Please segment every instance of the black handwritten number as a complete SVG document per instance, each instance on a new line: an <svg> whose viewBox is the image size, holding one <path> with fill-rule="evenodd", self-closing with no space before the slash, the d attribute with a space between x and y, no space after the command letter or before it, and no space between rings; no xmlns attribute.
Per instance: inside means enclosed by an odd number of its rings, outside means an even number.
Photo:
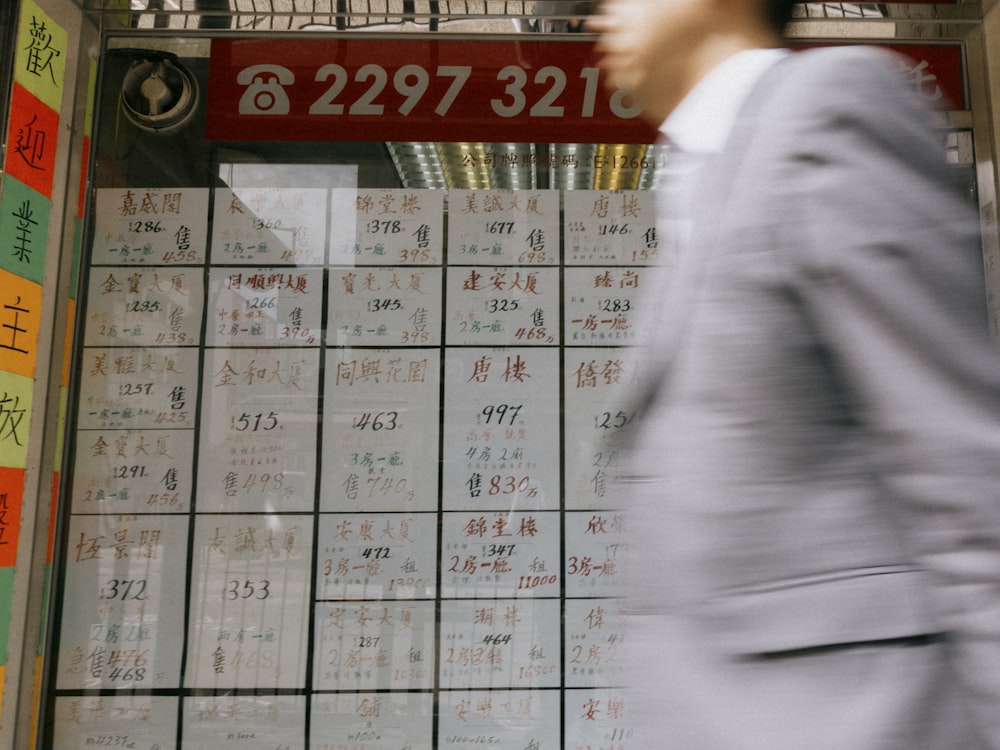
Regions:
<svg viewBox="0 0 1000 750"><path fill-rule="evenodd" d="M155 300L136 300L127 304L126 309L129 312L157 312L160 308L160 303Z"/></svg>
<svg viewBox="0 0 1000 750"><path fill-rule="evenodd" d="M619 429L625 426L631 422L634 415L620 410L615 415L608 412L603 412L595 416L595 428L600 429Z"/></svg>
<svg viewBox="0 0 1000 750"><path fill-rule="evenodd" d="M487 311L492 314L495 314L500 312L515 311L519 309L521 303L516 299L491 299L486 302Z"/></svg>
<svg viewBox="0 0 1000 750"><path fill-rule="evenodd" d="M374 299L368 301L367 308L369 312L390 311L399 311L402 307L402 302L398 299Z"/></svg>
<svg viewBox="0 0 1000 750"><path fill-rule="evenodd" d="M122 396L145 395L150 395L153 383L123 383L119 385L119 395Z"/></svg>
<svg viewBox="0 0 1000 750"><path fill-rule="evenodd" d="M112 600L146 600L147 579L109 579L101 589L99 595L101 599Z"/></svg>
<svg viewBox="0 0 1000 750"><path fill-rule="evenodd" d="M135 233L144 233L148 232L157 233L164 231L160 221L132 221L128 223L128 231Z"/></svg>
<svg viewBox="0 0 1000 750"><path fill-rule="evenodd" d="M603 312L627 312L631 310L631 301L628 299L601 299L598 303L598 308Z"/></svg>
<svg viewBox="0 0 1000 750"><path fill-rule="evenodd" d="M266 415L261 413L253 414L243 413L237 418L232 418L231 427L237 431L249 431L253 432L260 431L269 431L274 429L278 426L278 422L276 412L272 411Z"/></svg>
<svg viewBox="0 0 1000 750"><path fill-rule="evenodd" d="M353 422L352 428L362 430L369 428L373 431L379 431L384 430L391 431L397 428L398 411L387 411L374 413L366 412L358 416Z"/></svg>
<svg viewBox="0 0 1000 750"><path fill-rule="evenodd" d="M281 228L283 222L279 219L253 219L253 226L256 231L268 230Z"/></svg>
<svg viewBox="0 0 1000 750"><path fill-rule="evenodd" d="M486 223L486 232L489 234L495 234L512 235L514 232L515 222L492 221Z"/></svg>
<svg viewBox="0 0 1000 750"><path fill-rule="evenodd" d="M257 581L248 580L242 581L233 579L228 582L224 597L229 600L245 599L254 598L260 600L268 599L270 595L269 584L269 580L264 579Z"/></svg>
<svg viewBox="0 0 1000 750"><path fill-rule="evenodd" d="M369 234L398 234L402 232L402 223L398 220L376 220L369 221L368 226Z"/></svg>
<svg viewBox="0 0 1000 750"><path fill-rule="evenodd" d="M130 466L119 466L114 468L112 473L114 478L121 479L125 479L145 477L146 475L146 467L142 465L132 465Z"/></svg>
<svg viewBox="0 0 1000 750"><path fill-rule="evenodd" d="M495 405L488 405L481 410L481 423L485 424L514 425L517 418L523 408L523 404L499 404Z"/></svg>

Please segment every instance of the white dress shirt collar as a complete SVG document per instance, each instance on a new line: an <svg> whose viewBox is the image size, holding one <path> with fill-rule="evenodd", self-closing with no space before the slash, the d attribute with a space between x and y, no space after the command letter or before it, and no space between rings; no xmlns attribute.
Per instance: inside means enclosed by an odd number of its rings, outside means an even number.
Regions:
<svg viewBox="0 0 1000 750"><path fill-rule="evenodd" d="M734 54L712 69L678 105L661 127L661 132L682 150L694 153L716 153L721 152L735 123L739 111L753 87L768 69L790 52L780 47L748 50Z"/></svg>

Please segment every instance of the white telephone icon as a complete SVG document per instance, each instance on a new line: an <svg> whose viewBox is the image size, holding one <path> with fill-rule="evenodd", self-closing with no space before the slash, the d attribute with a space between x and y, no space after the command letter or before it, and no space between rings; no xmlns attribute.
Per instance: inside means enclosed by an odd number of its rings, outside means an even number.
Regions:
<svg viewBox="0 0 1000 750"><path fill-rule="evenodd" d="M260 64L247 67L237 74L237 83L248 86L241 97L238 108L239 114L258 115L266 114L275 115L288 114L290 107L289 98L283 86L294 83L294 74L288 69L279 65Z"/></svg>

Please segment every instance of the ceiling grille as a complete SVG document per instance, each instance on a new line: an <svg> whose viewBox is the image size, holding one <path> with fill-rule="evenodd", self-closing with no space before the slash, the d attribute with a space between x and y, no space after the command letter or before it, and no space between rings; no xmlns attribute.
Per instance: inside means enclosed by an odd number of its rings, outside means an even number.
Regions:
<svg viewBox="0 0 1000 750"><path fill-rule="evenodd" d="M130 25L134 28L230 28L256 30L342 29L407 24L415 24L435 30L441 25L467 20L514 21L525 30L570 31L580 27L580 18L596 12L601 0L130 0ZM122 14L121 2L103 0L99 9L109 13Z"/></svg>
<svg viewBox="0 0 1000 750"><path fill-rule="evenodd" d="M601 0L82 0L84 7L93 12L104 12L121 18L123 3L128 5L128 23L133 28L213 28L249 30L338 30L387 26L413 25L431 30L466 21L513 23L515 29L525 31L570 32L583 30L583 18L597 12ZM800 18L872 18L886 15L885 6L872 3L808 3L797 7L795 15Z"/></svg>

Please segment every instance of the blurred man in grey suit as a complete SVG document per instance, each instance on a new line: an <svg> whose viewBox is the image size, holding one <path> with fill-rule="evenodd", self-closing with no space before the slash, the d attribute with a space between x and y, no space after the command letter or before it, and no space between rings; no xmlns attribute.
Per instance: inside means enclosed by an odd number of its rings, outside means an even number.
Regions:
<svg viewBox="0 0 1000 750"><path fill-rule="evenodd" d="M941 143L898 73L899 60L873 47L786 52L781 37L791 3L766 0L608 0L597 23L609 82L627 89L663 127L669 142L700 162L681 191L693 229L658 293L663 310L644 360L648 377L633 405L639 416L618 489L630 509L634 682L629 708L643 750L1000 750L1000 354L987 329L978 223L967 198L951 184Z"/></svg>

